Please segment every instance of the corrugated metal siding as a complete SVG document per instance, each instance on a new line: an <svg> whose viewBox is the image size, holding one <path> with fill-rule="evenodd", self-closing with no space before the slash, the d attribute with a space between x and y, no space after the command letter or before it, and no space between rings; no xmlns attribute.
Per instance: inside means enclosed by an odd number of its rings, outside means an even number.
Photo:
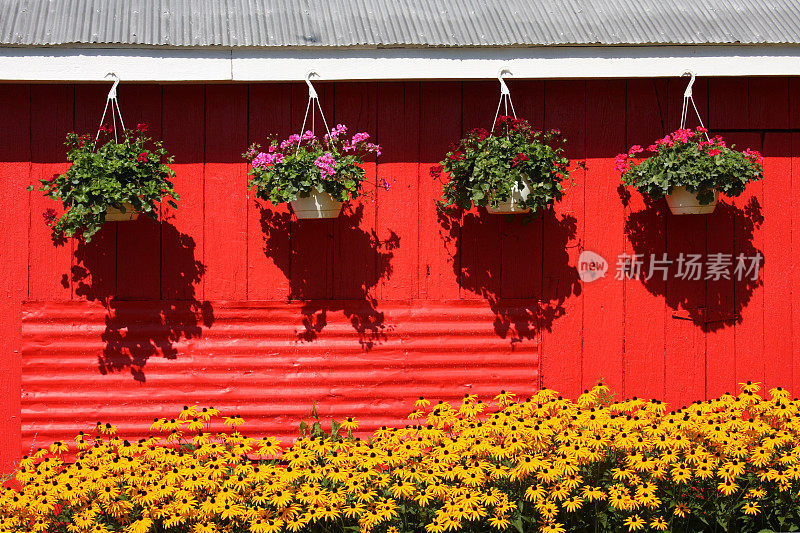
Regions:
<svg viewBox="0 0 800 533"><path fill-rule="evenodd" d="M23 305L22 422L23 448L69 438L100 420L119 424L121 434L128 438L140 436L155 417L174 415L185 404L217 407L226 413L239 413L248 420L247 434L274 434L286 439L295 436L300 418L308 417L314 400L322 417L340 419L354 414L368 432L383 424L408 424L406 416L419 396L456 401L466 392L490 398L505 388L525 395L539 388L538 343L513 343L496 335L492 311L484 302L399 302L380 307L385 316L385 330L368 349L354 333L349 319L341 313L328 313L327 324L315 343L302 340L302 304L214 303L214 326L200 326L191 339L174 339L178 355L165 357L162 349L148 350L156 338L169 335L172 328L162 320L163 302L117 302L109 315L102 305L85 302L33 302ZM119 364L117 369L100 376L99 371L111 357L122 363L137 354L148 353L137 379L132 379L130 364ZM110 323L123 324L118 353L109 355L105 341ZM523 316L523 308L509 314Z"/></svg>
<svg viewBox="0 0 800 533"><path fill-rule="evenodd" d="M679 0L664 2L657 0L353 0L219 0L199 2L190 0L4 0L0 7L0 43L16 45L113 44L190 46L331 47L373 46L512 46L520 45L649 44L800 43L800 4L794 0Z"/></svg>

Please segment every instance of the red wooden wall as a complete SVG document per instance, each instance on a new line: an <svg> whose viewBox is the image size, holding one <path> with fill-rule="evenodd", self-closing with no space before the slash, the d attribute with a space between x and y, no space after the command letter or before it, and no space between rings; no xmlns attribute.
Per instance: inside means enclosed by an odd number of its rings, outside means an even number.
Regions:
<svg viewBox="0 0 800 533"><path fill-rule="evenodd" d="M318 83L318 90L329 120L370 132L384 148L382 157L366 163L370 184L389 183L353 205L336 221L294 221L286 209L256 202L246 188L246 166L240 156L250 142L298 131L308 95L303 84L122 85L118 93L127 125L145 121L175 157L179 210L163 209L162 220L108 224L89 246L71 240L55 247L42 213L56 204L25 186L66 169L62 142L67 131L94 131L108 85L0 85L0 225L5 233L0 281L0 470L11 468L23 449L72 434L99 419L118 422L126 435L187 403L211 404L253 419L249 432L288 435L315 400L325 416L357 415L367 428L386 422L400 423L417 395L454 399L468 391L490 396L504 387L525 394L543 385L573 396L602 378L621 396L654 396L678 404L735 390L737 382L750 379L800 390L795 337L800 328L797 256L794 170L800 159L800 85L796 78L698 79L695 96L707 127L739 145L764 150L766 179L750 186L741 198L724 200L711 217L673 217L661 201L649 206L637 192L621 189L613 158L631 144L647 144L677 127L685 80L509 81L518 112L538 127L561 129L567 139L568 156L587 163L555 211L529 221L474 211L447 218L435 209L441 186L428 173L453 141L473 127L490 125L499 92L496 82L438 82ZM753 253L766 257L758 281L614 280L618 254ZM581 283L575 265L582 249L601 253L612 266L607 278Z"/></svg>

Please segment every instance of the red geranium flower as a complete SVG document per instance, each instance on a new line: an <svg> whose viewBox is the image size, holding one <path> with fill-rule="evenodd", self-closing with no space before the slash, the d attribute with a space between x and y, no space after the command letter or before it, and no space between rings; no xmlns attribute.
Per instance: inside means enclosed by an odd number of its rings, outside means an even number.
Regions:
<svg viewBox="0 0 800 533"><path fill-rule="evenodd" d="M526 154L522 153L518 153L518 155L512 160L512 164L511 165L513 169L516 166L521 162L529 160L529 158Z"/></svg>
<svg viewBox="0 0 800 533"><path fill-rule="evenodd" d="M478 141L482 141L486 139L489 135L489 133L486 129L482 128L474 128L469 134L475 137L476 137Z"/></svg>
<svg viewBox="0 0 800 533"><path fill-rule="evenodd" d="M148 161L148 152L141 152L138 156L138 162L144 162Z"/></svg>

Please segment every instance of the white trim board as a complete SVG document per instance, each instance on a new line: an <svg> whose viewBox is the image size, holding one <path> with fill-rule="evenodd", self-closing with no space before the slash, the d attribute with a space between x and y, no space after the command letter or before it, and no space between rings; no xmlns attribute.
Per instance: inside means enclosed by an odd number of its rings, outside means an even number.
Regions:
<svg viewBox="0 0 800 533"><path fill-rule="evenodd" d="M727 46L653 46L619 47L597 46L568 47L493 48L295 49L215 49L205 48L189 49L56 47L46 48L0 47L0 81L102 81L107 72L115 71L123 81L164 82L201 81L300 81L312 69L320 74L319 80L368 80L485 79L495 77L501 68L508 68L514 77L527 79L673 77L691 69L699 76L800 76L800 46Z"/></svg>

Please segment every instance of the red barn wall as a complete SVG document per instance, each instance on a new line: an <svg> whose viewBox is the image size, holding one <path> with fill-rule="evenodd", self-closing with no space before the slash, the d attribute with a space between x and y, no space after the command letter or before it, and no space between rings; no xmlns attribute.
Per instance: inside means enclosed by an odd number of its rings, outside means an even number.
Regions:
<svg viewBox="0 0 800 533"><path fill-rule="evenodd" d="M765 152L765 178L734 200L725 198L712 216L674 217L662 201L648 206L637 192L621 189L612 159L632 144L646 145L677 127L685 79L510 81L518 113L539 128L559 128L567 139L567 156L587 163L554 211L528 222L475 209L452 219L435 208L442 187L428 173L455 140L471 128L490 125L498 98L497 82L317 83L327 120L370 132L384 148L381 158L366 163L371 195L350 205L337 221L295 221L285 209L256 201L247 190L247 168L241 156L250 142L299 131L308 95L304 84L121 85L118 94L127 126L145 121L175 157L179 210L163 207L162 220L107 224L89 246L72 240L54 246L42 214L57 204L25 186L66 170L63 140L67 131L94 132L108 85L0 85L0 225L4 232L4 267L0 272L0 470L10 469L24 449L71 435L98 420L118 422L123 434L132 436L155 416L167 416L185 404L212 405L250 418L249 432L289 436L315 400L323 417L357 415L366 429L385 423L401 423L417 395L454 400L466 392L489 396L504 388L526 394L544 385L573 397L602 378L620 396L654 396L678 405L736 389L736 382L750 379L799 390L795 336L799 329L795 227L800 208L793 200L799 180L792 180L800 149L800 83L790 78L698 79L694 94L706 125L731 142ZM615 280L613 272L619 253L677 254L681 253L761 253L765 259L758 281ZM610 262L609 276L588 284L578 281L577 258L582 250L596 251Z"/></svg>

